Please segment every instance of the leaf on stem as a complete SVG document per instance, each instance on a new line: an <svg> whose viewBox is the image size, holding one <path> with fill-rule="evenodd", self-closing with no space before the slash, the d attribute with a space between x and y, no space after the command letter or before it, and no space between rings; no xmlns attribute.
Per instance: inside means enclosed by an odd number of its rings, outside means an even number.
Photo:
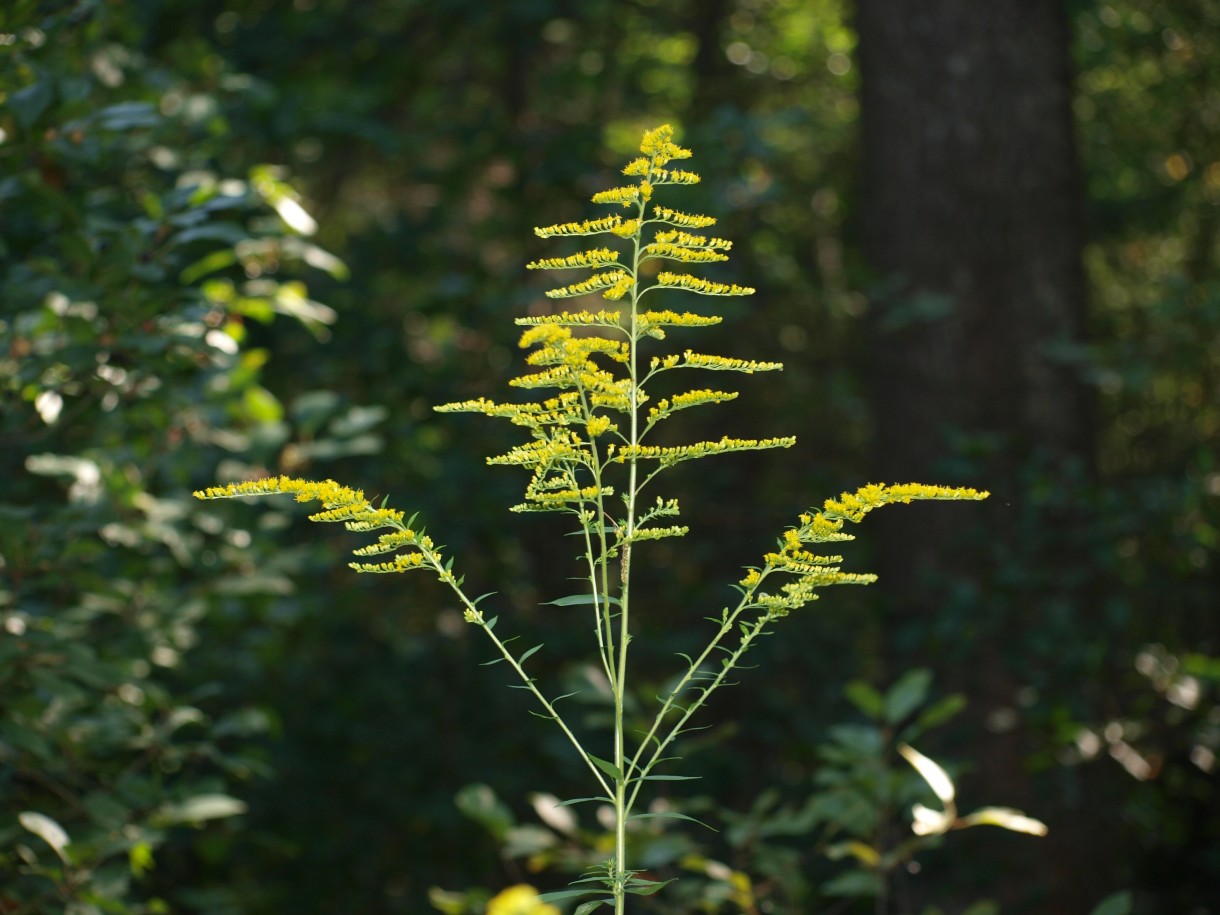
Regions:
<svg viewBox="0 0 1220 915"><path fill-rule="evenodd" d="M571 606L601 604L605 603L615 605L620 603L619 599L610 595L583 593L562 597L552 601L540 604L540 606Z"/></svg>
<svg viewBox="0 0 1220 915"><path fill-rule="evenodd" d="M622 781L623 779L622 773L619 767L608 761L588 753L588 758L600 769L612 778L617 782Z"/></svg>
<svg viewBox="0 0 1220 915"><path fill-rule="evenodd" d="M672 811L665 811L661 812L651 812L636 814L631 814L628 819L635 820L657 818L666 819L678 819L692 822L702 826L714 832L719 832L715 828L704 822L688 815L679 813Z"/></svg>

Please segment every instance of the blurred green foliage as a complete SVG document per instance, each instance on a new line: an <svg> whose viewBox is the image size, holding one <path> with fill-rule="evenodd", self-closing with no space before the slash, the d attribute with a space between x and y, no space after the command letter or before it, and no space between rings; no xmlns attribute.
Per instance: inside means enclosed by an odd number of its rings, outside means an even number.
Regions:
<svg viewBox="0 0 1220 915"><path fill-rule="evenodd" d="M853 240L858 103L851 10L835 0L621 0L423 3L418 0L62 0L11 0L0 9L0 650L0 910L18 912L423 912L429 888L537 883L525 856L502 853L452 800L463 784L493 783L513 823L527 822L526 797L579 784L561 747L526 715L437 590L394 591L335 571L335 546L287 513L261 512L252 538L249 514L189 502L188 490L219 477L265 470L362 480L369 492L406 494L467 558L471 577L495 581L562 658L564 620L536 604L564 592L565 558L531 553L549 522L533 519L505 534L516 479L480 466L501 433L433 418L429 405L497 389L517 359L506 316L536 308L543 279L525 275L537 212L587 195L587 162L613 168L647 125L680 124L705 173L731 176L724 225L739 242L738 276L760 294L726 323L747 350L790 367L763 406L726 405L735 429L802 431L797 449L721 464L688 481L683 501L703 552L658 552L676 592L657 594L656 639L692 624L677 608L721 599L703 582L709 570L754 554L790 506L861 481L871 430L859 367L870 277ZM1090 340L1058 353L1096 387L1096 465L1068 478L1033 462L1011 511L1030 553L990 556L981 589L944 581L939 612L886 628L861 594L799 619L767 646L770 689L746 717L736 693L719 700L716 726L689 747L707 779L692 793L716 798L730 831L779 829L839 769L824 755L845 682L893 683L904 668L936 663L938 678L976 703L970 645L989 633L991 601L1019 606L1021 625L999 660L1025 684L1009 705L974 710L995 732L935 731L925 752L984 764L994 742L1020 730L1019 765L1064 857L1089 846L1088 886L1116 912L1211 912L1220 857L1218 626L1220 515L1220 161L1220 3L1074 3L1077 135L1087 179ZM907 880L911 907L1001 898L1005 911L1045 911L1055 887L1031 840L1004 867L985 874L967 858L1003 858L1024 839L975 831L926 856ZM984 486L993 444L964 433L945 476ZM778 843L804 863L791 881L833 879L801 840ZM749 518L730 514L727 493L743 478L761 479ZM604 714L586 669L553 671L589 687L587 715ZM1050 549L1066 560L1044 574L1030 562ZM1086 525L1055 523L1064 505Z"/></svg>

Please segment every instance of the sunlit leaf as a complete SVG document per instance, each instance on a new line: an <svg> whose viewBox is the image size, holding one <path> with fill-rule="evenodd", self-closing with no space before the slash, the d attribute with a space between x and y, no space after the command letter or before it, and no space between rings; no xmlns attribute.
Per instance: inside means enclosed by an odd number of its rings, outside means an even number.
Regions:
<svg viewBox="0 0 1220 915"><path fill-rule="evenodd" d="M43 839L55 852L62 859L66 860L65 849L70 843L69 836L60 824L50 817L38 812L30 811L24 811L18 814L18 821L23 828Z"/></svg>
<svg viewBox="0 0 1220 915"><path fill-rule="evenodd" d="M1047 835L1048 827L1037 819L1027 816L1020 811L1009 808L995 807L986 807L975 811L961 819L962 825L992 825L1012 831L1041 836Z"/></svg>
<svg viewBox="0 0 1220 915"><path fill-rule="evenodd" d="M955 789L952 781L944 769L932 760L908 745L903 744L898 747L898 751L916 770L929 786L937 797L945 804L951 804L955 796Z"/></svg>
<svg viewBox="0 0 1220 915"><path fill-rule="evenodd" d="M244 802L224 794L201 794L180 803L163 806L156 815L157 822L163 825L192 824L239 815L246 812L247 806Z"/></svg>

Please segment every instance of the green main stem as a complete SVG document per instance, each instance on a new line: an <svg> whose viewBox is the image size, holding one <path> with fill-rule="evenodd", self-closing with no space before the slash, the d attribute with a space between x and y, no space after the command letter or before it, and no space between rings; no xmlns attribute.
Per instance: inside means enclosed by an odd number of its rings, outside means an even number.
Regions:
<svg viewBox="0 0 1220 915"><path fill-rule="evenodd" d="M626 833L629 808L627 797L627 758L624 729L624 704L626 688L629 635L629 591L637 489L637 460L633 455L629 460L629 476L627 490L625 541L621 555L621 577L618 661L614 689L614 763L618 771L615 781L615 855L613 881L615 915L624 915L627 875ZM633 237L631 304L629 336L630 410L630 442L633 447L639 444L638 323L640 242L647 203L641 199L638 214L640 224Z"/></svg>

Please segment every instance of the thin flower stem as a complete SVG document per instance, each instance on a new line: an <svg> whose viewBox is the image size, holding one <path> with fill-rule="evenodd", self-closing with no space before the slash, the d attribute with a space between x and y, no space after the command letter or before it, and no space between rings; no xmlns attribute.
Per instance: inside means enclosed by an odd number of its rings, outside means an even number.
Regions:
<svg viewBox="0 0 1220 915"><path fill-rule="evenodd" d="M435 570L442 581L449 585L462 603L473 615L480 628L489 636L503 656L550 716L561 729L595 777L599 785L609 798L613 793L599 768L595 765L584 747L552 705L538 689L532 678L528 676L504 643L487 624L482 613L468 597L450 571L446 570L432 550L421 548L426 561Z"/></svg>
<svg viewBox="0 0 1220 915"><path fill-rule="evenodd" d="M626 691L630 609L630 579L632 548L631 538L634 534L638 471L638 459L632 456L629 461L624 542L621 551L621 578L618 670L614 693L614 762L618 772L615 788L615 861L612 881L615 915L624 915L627 873L626 830L628 813L623 710ZM630 416L630 444L638 446L640 438L639 412L641 388L638 369L638 314L639 294L638 283L632 283L629 336ZM638 227L632 239L633 246L631 270L633 276L638 276L641 233ZM647 202L640 200L638 217L642 223Z"/></svg>
<svg viewBox="0 0 1220 915"><path fill-rule="evenodd" d="M584 526L587 560L590 568L590 582L595 604L595 627L602 664L613 694L617 678L613 663L614 649L614 639L609 600L608 545L606 537L607 514L604 503L602 475L603 460L594 440L590 437L589 447L593 460L589 465L597 491L595 520L597 524L601 579L600 595L599 599L597 566L587 522ZM587 422L593 415L584 390L580 392L582 408Z"/></svg>
<svg viewBox="0 0 1220 915"><path fill-rule="evenodd" d="M657 763L665 749L682 731L686 723L706 701L714 691L722 685L726 677L736 666L738 662L771 620L770 614L763 613L743 634L739 647L728 658L714 679L686 709L682 716L666 736L659 741L655 750L645 765L638 770L640 774L636 779L627 807L628 812L633 807L644 778Z"/></svg>
<svg viewBox="0 0 1220 915"><path fill-rule="evenodd" d="M665 717L711 653L719 644L723 638L733 627L740 614L746 609L762 577L759 581L743 595L737 607L725 618L718 633L705 647L703 651L690 665L687 671L666 697L649 730L645 735L625 774L628 778L639 769L639 762L649 744L653 739L660 728Z"/></svg>

